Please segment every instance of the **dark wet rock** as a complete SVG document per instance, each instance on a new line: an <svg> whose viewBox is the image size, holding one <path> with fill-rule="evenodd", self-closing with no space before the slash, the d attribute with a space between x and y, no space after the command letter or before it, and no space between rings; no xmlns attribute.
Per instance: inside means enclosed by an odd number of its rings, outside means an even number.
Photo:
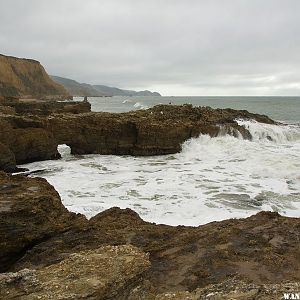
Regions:
<svg viewBox="0 0 300 300"><path fill-rule="evenodd" d="M44 127L41 121L34 118L30 118L14 116L3 116L0 120L0 170L15 172L17 169L16 164L26 163L36 161L61 158L57 150L57 144L52 133Z"/></svg>
<svg viewBox="0 0 300 300"><path fill-rule="evenodd" d="M62 205L59 195L52 186L48 184L46 180L39 178L28 178L21 176L13 176L0 172L0 272L6 270L35 245L59 233L65 232L71 228L85 222L85 217L71 213Z"/></svg>
<svg viewBox="0 0 300 300"><path fill-rule="evenodd" d="M16 162L14 153L5 145L1 143L0 144L0 170L3 170L7 172L12 172L16 171Z"/></svg>

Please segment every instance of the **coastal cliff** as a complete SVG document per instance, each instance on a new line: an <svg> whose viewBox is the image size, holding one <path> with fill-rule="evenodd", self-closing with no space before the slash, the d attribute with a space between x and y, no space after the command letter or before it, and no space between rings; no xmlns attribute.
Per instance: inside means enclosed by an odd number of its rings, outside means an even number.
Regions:
<svg viewBox="0 0 300 300"><path fill-rule="evenodd" d="M134 211L127 209L111 208L88 220L82 215L69 212L62 204L59 195L49 183L44 179L10 175L0 172L0 277L0 299L7 299L62 299L204 299L213 293L217 293L215 299L274 299L282 296L283 291L298 291L300 278L299 255L300 218L283 217L276 213L262 212L245 219L233 219L211 223L196 227L158 225L143 221Z"/></svg>
<svg viewBox="0 0 300 300"><path fill-rule="evenodd" d="M0 55L0 96L34 97L40 98L50 96L67 96L68 93L63 86L53 81L48 75L42 65L38 61L24 58L18 58L10 56Z"/></svg>

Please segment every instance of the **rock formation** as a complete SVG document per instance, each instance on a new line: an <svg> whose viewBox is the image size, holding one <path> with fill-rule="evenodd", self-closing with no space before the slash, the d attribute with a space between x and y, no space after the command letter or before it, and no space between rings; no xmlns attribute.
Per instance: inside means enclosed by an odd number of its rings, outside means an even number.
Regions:
<svg viewBox="0 0 300 300"><path fill-rule="evenodd" d="M202 299L208 295L216 297L210 299L273 299L284 292L298 291L300 278L300 242L300 219L284 217L276 213L262 212L245 219L233 219L211 223L197 227L157 225L143 221L136 213L129 209L112 208L97 215L88 221L82 216L69 212L64 208L56 191L43 179L9 175L1 172L0 179L0 264L2 272L10 272L0 274L0 299L19 299L55 299L60 292L62 299L162 299Z"/></svg>
<svg viewBox="0 0 300 300"><path fill-rule="evenodd" d="M5 270L9 267L35 245L59 233L63 233L75 225L85 221L83 216L70 213L62 204L58 194L53 187L48 184L46 180L39 178L33 179L20 176L9 176L0 172L0 266L0 272Z"/></svg>
<svg viewBox="0 0 300 300"><path fill-rule="evenodd" d="M73 114L86 113L91 111L91 105L89 102L75 101L44 101L36 99L27 100L13 99L6 98L0 102L0 113L6 114L31 115L38 115L45 116L56 113L71 113Z"/></svg>
<svg viewBox="0 0 300 300"><path fill-rule="evenodd" d="M89 251L85 251L71 254L67 258L60 262L38 270L25 269L15 273L0 274L0 299L62 299L104 299L108 300L123 299L141 299L142 293L139 292L143 283L143 274L148 270L150 263L147 255L140 250L130 245L124 245L120 246L105 246Z"/></svg>
<svg viewBox="0 0 300 300"><path fill-rule="evenodd" d="M29 59L19 58L4 55L0 55L0 96L10 96L31 97L60 96L67 96L68 94L63 86L55 82L50 78L41 64L37 61Z"/></svg>
<svg viewBox="0 0 300 300"><path fill-rule="evenodd" d="M60 144L67 144L71 149L71 154L88 154L92 153L122 155L137 155L144 156L176 153L180 151L182 143L191 138L196 137L200 134L208 134L213 137L221 133L228 133L236 136L241 135L247 139L251 139L250 133L243 127L238 125L235 119L240 118L251 119L270 124L276 123L265 116L250 113L246 111L240 111L229 109L212 109L208 107L193 107L189 105L176 106L168 105L159 105L147 110L124 113L90 113L74 114L68 113L47 115L52 109L58 111L61 104L56 104L55 108L48 108L49 104L38 104L31 105L41 116L22 114L31 111L23 103L13 106L17 115L0 115L0 141L6 148L2 146L3 151L13 153L17 164L34 161L60 158L56 147ZM89 109L89 103L82 103L62 107L63 111ZM7 163L4 152L0 156L0 169L4 170Z"/></svg>

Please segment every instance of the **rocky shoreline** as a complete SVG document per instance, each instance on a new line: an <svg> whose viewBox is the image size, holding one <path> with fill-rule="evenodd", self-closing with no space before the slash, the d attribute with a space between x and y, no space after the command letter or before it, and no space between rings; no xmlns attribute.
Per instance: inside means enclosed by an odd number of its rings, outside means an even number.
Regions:
<svg viewBox="0 0 300 300"><path fill-rule="evenodd" d="M17 165L21 163L60 158L57 146L64 143L70 146L72 154L96 154L159 155L179 152L183 142L202 133L214 137L221 133L227 133L250 140L250 132L237 124L236 119L252 119L262 123L275 124L273 120L265 116L229 109L213 109L206 107L159 105L150 109L126 113L95 113L90 111L90 104L85 102L63 102L23 101L13 98L4 98L0 107L0 299L9 299L179 299L281 299L284 293L298 292L300 279L300 219L284 217L276 213L262 212L245 219L232 219L196 227L160 225L143 221L137 213L129 209L112 208L98 214L89 220L85 216L69 212L63 205L59 195L45 179L8 174L19 170Z"/></svg>
<svg viewBox="0 0 300 300"><path fill-rule="evenodd" d="M251 139L251 135L248 130L238 124L235 120L240 118L256 120L263 123L274 124L275 122L266 116L230 109L214 109L207 107L193 107L189 105L174 106L170 105L159 105L149 109L125 113L90 112L90 104L86 102L49 102L9 100L11 101L2 101L2 114L0 114L0 170L15 172L17 169L16 165L30 162L61 158L57 148L61 144L69 145L72 154L106 154L144 156L171 154L180 152L182 143L191 138L197 137L201 134L208 134L213 137L217 136L220 132L242 137L246 139Z"/></svg>
<svg viewBox="0 0 300 300"><path fill-rule="evenodd" d="M276 213L262 212L245 219L233 219L211 223L197 227L157 225L143 221L134 211L127 209L112 208L97 215L88 221L83 215L71 213L63 205L55 189L45 179L11 175L0 171L0 272L0 299L7 299L246 299L281 299L284 292L295 292L299 290L300 274L299 257L300 219L284 217Z"/></svg>

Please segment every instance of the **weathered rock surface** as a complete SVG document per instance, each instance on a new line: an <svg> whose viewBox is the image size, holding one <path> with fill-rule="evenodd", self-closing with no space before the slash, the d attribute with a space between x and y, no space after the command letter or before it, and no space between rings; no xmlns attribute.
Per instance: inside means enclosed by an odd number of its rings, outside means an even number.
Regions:
<svg viewBox="0 0 300 300"><path fill-rule="evenodd" d="M56 234L65 232L75 226L80 226L86 222L85 217L71 213L62 205L59 195L52 186L48 184L46 180L39 178L28 178L21 176L10 176L0 171L0 273L7 269L35 245L47 239Z"/></svg>
<svg viewBox="0 0 300 300"><path fill-rule="evenodd" d="M251 300L255 299L260 300L264 300L285 299L283 295L287 295L289 298L287 299L297 299L295 295L296 293L299 294L300 288L300 283L298 282L293 283L275 284L264 284L260 285L248 283L238 280L231 279L224 282L216 284L210 285L204 288L198 289L192 292L183 291L179 292L171 292L160 294L152 299L159 300L200 300L204 299L217 300Z"/></svg>
<svg viewBox="0 0 300 300"><path fill-rule="evenodd" d="M49 95L62 95L67 96L68 94L63 86L55 82L50 78L41 64L37 61L33 60L2 55L0 53L0 96L24 96L31 97L29 96L41 97Z"/></svg>
<svg viewBox="0 0 300 300"><path fill-rule="evenodd" d="M148 256L140 250L130 245L125 245L121 246L106 246L90 251L85 251L71 254L69 257L59 263L37 270L24 269L16 273L10 273L0 274L0 299L6 299L84 299L103 299L107 300L126 299L145 299L143 296L143 291L139 292L143 283L144 275L150 265Z"/></svg>
<svg viewBox="0 0 300 300"><path fill-rule="evenodd" d="M91 106L89 102L64 101L49 101L34 99L28 100L30 99L11 99L7 98L0 103L0 112L7 114L17 114L22 115L26 114L46 116L55 113L72 113L77 114L82 113L86 113L91 111Z"/></svg>
<svg viewBox="0 0 300 300"><path fill-rule="evenodd" d="M138 247L146 252L150 252L151 267L147 277L157 291L193 290L213 283L220 282L234 276L238 276L238 278L259 284L264 283L276 283L300 280L300 266L299 262L300 252L300 220L283 217L275 213L261 213L246 219L215 222L195 228L181 226L177 227L151 224L143 221L133 212L129 210L122 210L114 208L99 214L89 222L88 226L80 230L72 230L61 236L54 237L36 246L15 265L16 270L27 267L42 267L64 258L66 253L80 250L97 248L99 244L116 245L128 243Z"/></svg>
<svg viewBox="0 0 300 300"><path fill-rule="evenodd" d="M14 161L18 164L42 160L61 158L57 150L57 143L52 133L44 127L42 121L34 117L2 116L0 119L0 143L5 146L1 146L0 150L4 150L0 153L1 161L8 161L10 169L14 169L13 163ZM1 168L2 170L6 170L6 168Z"/></svg>
<svg viewBox="0 0 300 300"><path fill-rule="evenodd" d="M168 105L159 105L150 109L126 113L88 113L74 114L70 113L46 115L52 111L46 107L50 104L38 103L36 109L47 116L17 115L0 115L0 142L8 148L14 155L17 164L41 160L55 159L60 157L56 147L60 144L67 144L71 149L71 154L88 154L92 153L122 155L135 155L139 156L171 154L179 152L183 143L189 139L204 133L214 137L221 133L226 133L236 136L242 135L246 139L251 139L250 133L243 127L238 125L235 120L239 118L252 119L265 123L274 124L275 122L265 116L250 113L246 111L238 111L230 109L212 109L208 107L193 107L189 105L176 106ZM78 109L77 104L68 108L66 104L56 104L65 105L62 109L72 111ZM22 106L15 106L16 112L29 112ZM89 104L83 103L88 106L82 109L90 109ZM2 153L0 157L5 157Z"/></svg>
<svg viewBox="0 0 300 300"><path fill-rule="evenodd" d="M129 209L112 208L97 215L88 222L84 217L68 212L63 206L57 193L45 180L28 178L1 173L0 189L0 261L1 271L9 270L16 272L25 268L41 270L63 261L73 253L89 250L93 251L102 246L130 244L149 254L151 265L144 277L149 283L154 294L182 291L192 291L233 278L258 285L300 281L300 219L284 217L276 213L262 212L245 219L234 219L211 223L197 227L157 225L143 221L136 213Z"/></svg>
<svg viewBox="0 0 300 300"><path fill-rule="evenodd" d="M4 170L6 172L14 172L16 169L16 162L14 153L5 145L1 143L0 144L0 170Z"/></svg>

